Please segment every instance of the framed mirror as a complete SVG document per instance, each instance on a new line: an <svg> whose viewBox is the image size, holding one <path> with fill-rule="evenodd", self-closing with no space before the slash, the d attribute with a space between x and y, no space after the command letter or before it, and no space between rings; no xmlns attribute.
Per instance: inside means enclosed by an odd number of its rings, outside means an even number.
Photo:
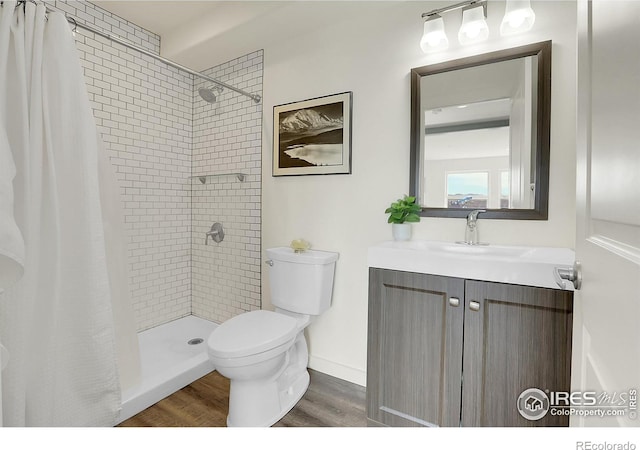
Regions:
<svg viewBox="0 0 640 450"><path fill-rule="evenodd" d="M546 220L548 216L551 82L551 40L524 46L411 69L411 150L410 195L415 195L422 207L421 216L450 217L466 217L471 210L486 209L481 218L536 220Z"/></svg>

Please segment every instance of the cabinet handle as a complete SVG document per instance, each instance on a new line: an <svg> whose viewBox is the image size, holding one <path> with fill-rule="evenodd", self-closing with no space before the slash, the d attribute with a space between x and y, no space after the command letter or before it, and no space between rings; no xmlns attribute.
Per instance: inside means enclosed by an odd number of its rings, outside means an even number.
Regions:
<svg viewBox="0 0 640 450"><path fill-rule="evenodd" d="M450 297L449 300L450 305L454 307L458 307L460 302L459 298L454 297Z"/></svg>
<svg viewBox="0 0 640 450"><path fill-rule="evenodd" d="M476 301L470 301L469 306L469 308L473 311L479 311L480 307L480 303Z"/></svg>

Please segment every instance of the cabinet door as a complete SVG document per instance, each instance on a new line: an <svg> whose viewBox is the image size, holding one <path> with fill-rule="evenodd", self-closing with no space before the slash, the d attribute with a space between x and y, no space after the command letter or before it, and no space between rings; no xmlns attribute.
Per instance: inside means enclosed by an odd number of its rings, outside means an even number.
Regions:
<svg viewBox="0 0 640 450"><path fill-rule="evenodd" d="M376 423L392 426L456 426L460 424L463 306L464 281L459 279L371 268L370 274L368 338L367 403L367 417ZM459 306L452 306L450 298L459 298Z"/></svg>
<svg viewBox="0 0 640 450"><path fill-rule="evenodd" d="M517 408L517 400L521 393L528 388L537 388L543 391L570 391L570 369L573 292L476 281L465 281L465 304L462 426L568 426L568 417L547 415L540 420L530 421L521 416Z"/></svg>

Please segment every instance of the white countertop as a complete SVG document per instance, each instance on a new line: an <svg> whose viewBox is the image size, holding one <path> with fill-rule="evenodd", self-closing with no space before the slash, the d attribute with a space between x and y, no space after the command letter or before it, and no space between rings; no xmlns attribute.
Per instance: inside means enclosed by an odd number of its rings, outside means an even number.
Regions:
<svg viewBox="0 0 640 450"><path fill-rule="evenodd" d="M490 245L482 246L472 246L450 242L430 241L385 241L368 249L368 266L372 267L469 279L489 281L557 289L562 289L557 283L554 277L555 267L566 268L571 267L575 260L575 251L566 248ZM572 283L567 281L568 290L573 290Z"/></svg>

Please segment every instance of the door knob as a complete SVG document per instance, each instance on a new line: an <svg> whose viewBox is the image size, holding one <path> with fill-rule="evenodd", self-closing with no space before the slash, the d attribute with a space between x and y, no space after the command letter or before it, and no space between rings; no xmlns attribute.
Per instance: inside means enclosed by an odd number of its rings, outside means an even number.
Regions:
<svg viewBox="0 0 640 450"><path fill-rule="evenodd" d="M449 300L450 305L454 307L460 306L459 305L460 301L459 298L454 297L450 297Z"/></svg>
<svg viewBox="0 0 640 450"><path fill-rule="evenodd" d="M553 272L554 278L559 287L563 289L569 289L570 287L565 280L571 281L575 290L580 290L582 281L581 265L579 261L575 261L572 267L568 266L555 267Z"/></svg>
<svg viewBox="0 0 640 450"><path fill-rule="evenodd" d="M480 307L480 303L476 301L470 301L469 306L469 308L473 311L479 311Z"/></svg>

